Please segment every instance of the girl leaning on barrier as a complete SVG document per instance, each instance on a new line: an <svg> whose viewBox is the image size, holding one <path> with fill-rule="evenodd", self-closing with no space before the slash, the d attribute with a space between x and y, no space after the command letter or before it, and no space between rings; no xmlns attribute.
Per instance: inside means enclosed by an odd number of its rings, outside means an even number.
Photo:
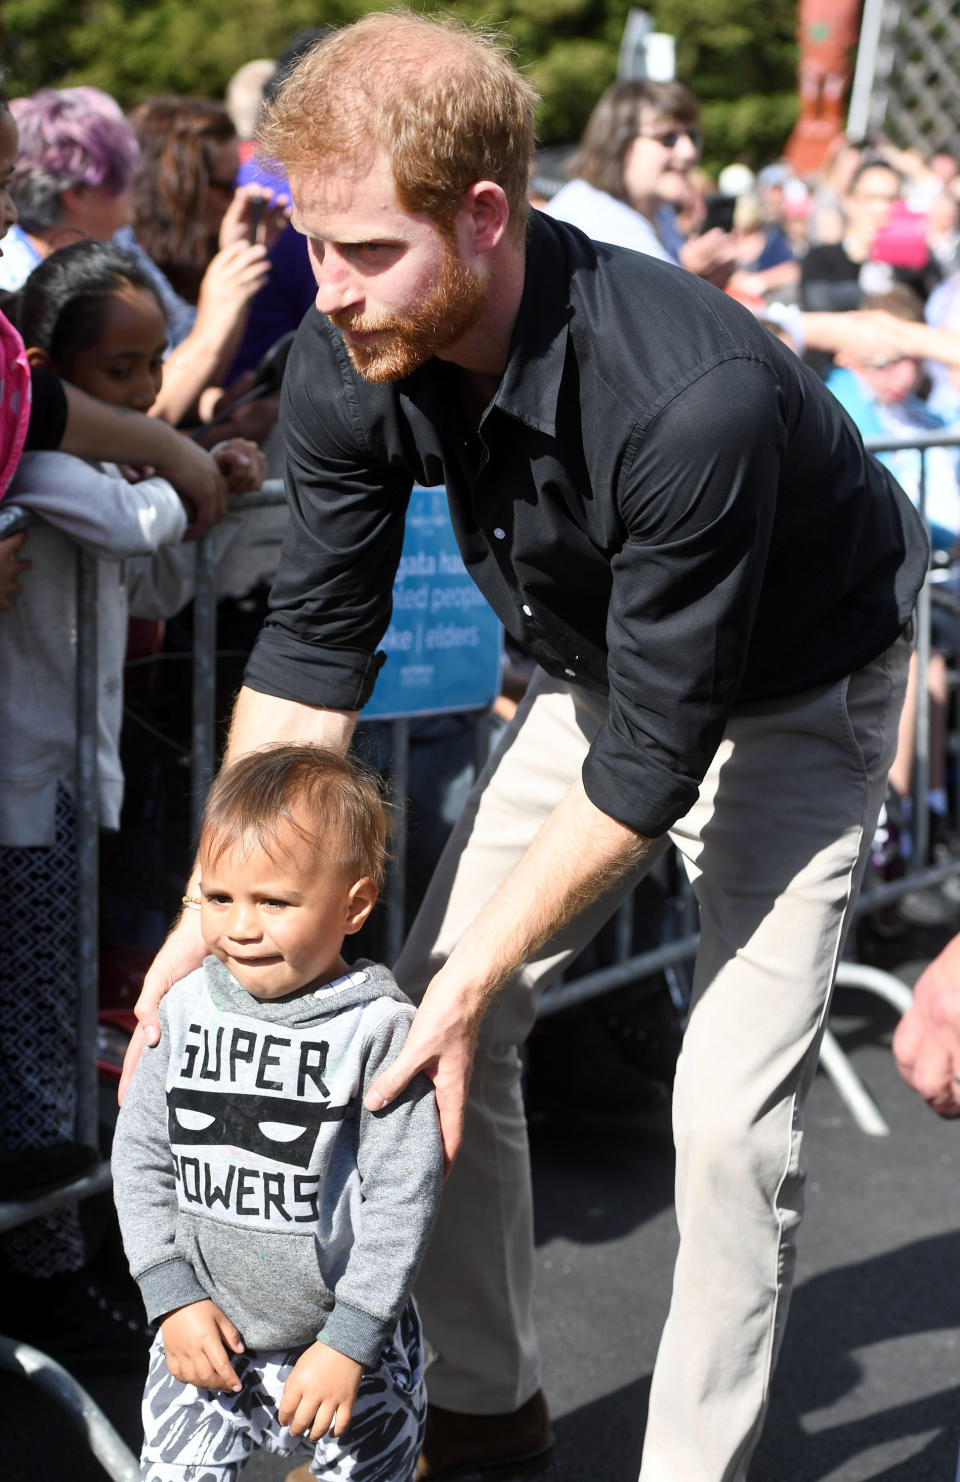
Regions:
<svg viewBox="0 0 960 1482"><path fill-rule="evenodd" d="M0 774L0 914L8 925L0 1002L0 1053L5 1069L0 1097L0 1144L6 1149L8 1184L53 1181L81 1165L86 1151L73 1145L74 1105L77 824L74 809L76 634L83 616L77 604L77 547L97 556L98 758L101 826L117 828L123 783L118 754L122 706L122 673L129 611L156 618L177 610L193 594L193 552L181 545L189 516L172 484L154 474L131 484L115 465L48 451L22 455L7 497L43 517L31 535L35 570L0 628L0 708L6 740ZM19 318L30 363L119 408L146 413L159 387L167 328L155 289L133 259L113 246L90 240L60 249L36 268L23 289ZM70 1339L117 1352L122 1343L144 1344L142 1327L113 1321L117 1302L105 1303L86 1271L88 1252L74 1206L17 1229L2 1239L3 1263L19 1277L7 1311L14 1332L63 1357L77 1356ZM263 458L254 445L236 439L216 451L219 465L235 490L256 488L263 478ZM219 547L234 539L239 521L231 518L217 530Z"/></svg>

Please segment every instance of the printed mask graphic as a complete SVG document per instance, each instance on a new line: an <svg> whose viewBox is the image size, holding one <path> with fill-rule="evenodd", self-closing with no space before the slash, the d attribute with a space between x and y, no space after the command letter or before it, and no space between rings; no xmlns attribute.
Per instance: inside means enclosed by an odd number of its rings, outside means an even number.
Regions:
<svg viewBox="0 0 960 1482"><path fill-rule="evenodd" d="M351 1104L335 1106L319 1102L291 1102L285 1098L253 1095L224 1094L174 1086L167 1091L169 1143L173 1146L198 1146L242 1148L277 1162L308 1168L321 1125L328 1122L354 1119L355 1112Z"/></svg>

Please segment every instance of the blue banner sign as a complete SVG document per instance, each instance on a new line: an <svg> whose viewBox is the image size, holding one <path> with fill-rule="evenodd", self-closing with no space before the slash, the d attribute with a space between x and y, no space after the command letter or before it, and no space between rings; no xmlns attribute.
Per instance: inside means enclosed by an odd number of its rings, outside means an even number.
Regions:
<svg viewBox="0 0 960 1482"><path fill-rule="evenodd" d="M393 719L483 708L491 703L499 691L503 634L498 619L466 571L453 534L444 488L414 488L408 509L403 550L393 590L393 615L381 647L388 657L378 677L372 699L364 709L363 719Z"/></svg>

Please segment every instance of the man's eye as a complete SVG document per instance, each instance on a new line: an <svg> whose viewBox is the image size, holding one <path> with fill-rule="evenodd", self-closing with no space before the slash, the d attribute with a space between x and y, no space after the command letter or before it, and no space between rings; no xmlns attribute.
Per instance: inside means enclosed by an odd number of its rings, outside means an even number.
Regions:
<svg viewBox="0 0 960 1482"><path fill-rule="evenodd" d="M354 256L361 261L365 261L380 267L393 260L398 254L398 249L395 244L389 243L372 242L357 244L353 249Z"/></svg>
<svg viewBox="0 0 960 1482"><path fill-rule="evenodd" d="M129 368L117 367L108 368L108 373L109 377L117 381L124 381L129 378L130 372Z"/></svg>
<svg viewBox="0 0 960 1482"><path fill-rule="evenodd" d="M210 893L204 896L205 903L215 905L224 905L229 903L229 899L226 895Z"/></svg>
<svg viewBox="0 0 960 1482"><path fill-rule="evenodd" d="M283 900L271 899L267 899L262 903L266 906L272 909L282 910L286 908L289 903Z"/></svg>

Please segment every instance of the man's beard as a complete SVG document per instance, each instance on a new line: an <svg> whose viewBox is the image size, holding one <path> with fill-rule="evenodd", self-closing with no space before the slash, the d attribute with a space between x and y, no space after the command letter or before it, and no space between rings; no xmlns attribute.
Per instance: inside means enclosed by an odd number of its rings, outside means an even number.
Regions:
<svg viewBox="0 0 960 1482"><path fill-rule="evenodd" d="M344 344L355 368L364 378L374 382L392 381L408 375L436 354L451 346L476 323L486 302L488 290L487 281L471 272L463 262L453 241L445 235L438 280L434 288L404 316L367 316L346 311L331 313L328 317L340 331L378 334L377 342L356 344L344 333Z"/></svg>

